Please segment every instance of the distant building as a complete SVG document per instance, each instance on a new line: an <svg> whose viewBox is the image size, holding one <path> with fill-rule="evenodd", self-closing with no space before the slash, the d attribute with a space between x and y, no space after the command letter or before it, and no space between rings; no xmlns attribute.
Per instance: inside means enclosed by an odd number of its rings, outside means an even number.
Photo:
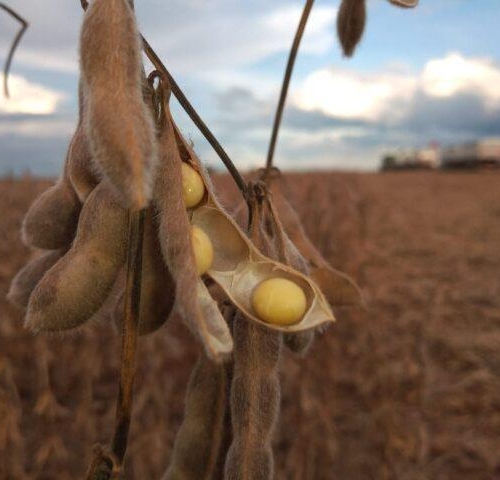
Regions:
<svg viewBox="0 0 500 480"><path fill-rule="evenodd" d="M478 140L477 141L453 146L443 149L441 163L442 168L472 168L484 166L500 167L500 137L491 137Z"/></svg>

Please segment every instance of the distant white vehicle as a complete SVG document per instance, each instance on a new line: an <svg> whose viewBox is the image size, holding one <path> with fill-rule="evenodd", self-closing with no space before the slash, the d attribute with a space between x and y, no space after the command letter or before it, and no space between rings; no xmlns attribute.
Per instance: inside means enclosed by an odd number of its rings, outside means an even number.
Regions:
<svg viewBox="0 0 500 480"><path fill-rule="evenodd" d="M441 163L442 168L474 168L483 166L500 167L500 137L490 137L476 141L450 147L443 149Z"/></svg>
<svg viewBox="0 0 500 480"><path fill-rule="evenodd" d="M433 143L426 147L421 149L401 150L387 154L383 157L382 164L382 170L393 170L416 169L434 169L439 167L440 161L440 150L438 145Z"/></svg>

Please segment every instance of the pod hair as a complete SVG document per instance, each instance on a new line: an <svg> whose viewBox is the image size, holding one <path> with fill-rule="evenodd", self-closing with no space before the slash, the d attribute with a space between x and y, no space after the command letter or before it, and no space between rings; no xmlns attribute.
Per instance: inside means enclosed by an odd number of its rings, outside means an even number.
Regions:
<svg viewBox="0 0 500 480"><path fill-rule="evenodd" d="M41 194L30 207L23 220L22 229L22 240L25 245L46 250L56 250L69 246L73 240L76 230L81 207L81 203L69 180L68 171L68 163L75 137L73 137L66 159L63 174L56 184Z"/></svg>
<svg viewBox="0 0 500 480"><path fill-rule="evenodd" d="M338 11L337 24L337 32L339 40L343 50L344 55L348 57L352 56L363 35L366 21L366 7L365 0L343 0Z"/></svg>
<svg viewBox="0 0 500 480"><path fill-rule="evenodd" d="M170 464L162 480L213 480L224 435L224 423L227 400L227 381L226 366L222 364L216 364L208 359L205 355L201 354L192 372L186 394L184 419L176 436ZM194 451L196 455L196 460L192 459Z"/></svg>
<svg viewBox="0 0 500 480"><path fill-rule="evenodd" d="M161 160L154 191L154 203L158 213L159 237L163 256L175 283L176 292L174 308L195 336L201 341L209 358L220 361L232 352L233 344L230 332L215 302L200 278L196 270L194 253L191 241L191 227L183 198L182 175L182 164L174 133L173 121L170 115L166 96L165 98L163 126L159 140L161 151ZM193 301L193 292L197 292L197 301Z"/></svg>
<svg viewBox="0 0 500 480"><path fill-rule="evenodd" d="M144 335L154 332L162 326L170 316L175 301L175 283L169 271L164 262L157 233L157 225L151 208L147 210L145 220L142 259L141 286L141 294L139 314L138 318L139 334ZM114 322L120 326L124 317L124 288L123 286L113 310Z"/></svg>
<svg viewBox="0 0 500 480"><path fill-rule="evenodd" d="M107 182L102 182L89 196L83 208L75 240L70 249L43 277L30 296L26 318L26 326L35 331L60 331L78 327L92 317L99 309L110 293L121 266L125 263L128 214L121 206Z"/></svg>
<svg viewBox="0 0 500 480"><path fill-rule="evenodd" d="M52 251L44 252L40 255L25 265L16 275L11 282L7 298L11 303L21 308L27 308L30 295L43 276L64 254L64 250L56 250Z"/></svg>
<svg viewBox="0 0 500 480"><path fill-rule="evenodd" d="M136 209L145 208L151 199L154 176L157 161L157 153L154 124L151 113L143 97L143 75L141 59L141 48L139 34L134 13L127 0L94 0L86 12L81 32L80 49L82 75L87 89L85 123L95 164L102 173L118 191L125 207Z"/></svg>
<svg viewBox="0 0 500 480"><path fill-rule="evenodd" d="M100 181L96 173L93 169L92 157L89 142L84 124L85 112L85 88L83 80L80 80L79 87L79 123L72 143L70 149L68 163L68 173L69 179L79 199L83 203L91 192Z"/></svg>
<svg viewBox="0 0 500 480"><path fill-rule="evenodd" d="M269 480L273 478L274 462L271 442L279 413L280 395L280 386L278 372L283 340L282 333L266 329L250 321L238 311L234 320L233 336L235 341L233 376L231 387L231 414L233 438L228 453L225 466L225 480ZM251 215L250 236L255 245L266 254L270 255L269 245L263 234L265 227L265 218L257 200L254 197L251 201Z"/></svg>

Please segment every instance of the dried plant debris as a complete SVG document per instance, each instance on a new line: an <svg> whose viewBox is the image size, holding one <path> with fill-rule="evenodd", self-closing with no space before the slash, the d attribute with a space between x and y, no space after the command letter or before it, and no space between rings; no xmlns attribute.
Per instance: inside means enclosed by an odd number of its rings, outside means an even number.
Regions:
<svg viewBox="0 0 500 480"><path fill-rule="evenodd" d="M227 380L226 366L222 364L215 364L202 353L192 372L186 395L184 420L176 436L171 462L162 480L213 480L214 475L224 434L224 423L227 400Z"/></svg>
<svg viewBox="0 0 500 480"><path fill-rule="evenodd" d="M121 266L125 263L128 214L117 199L115 194L107 182L102 182L88 197L82 210L75 240L69 250L43 277L30 296L26 320L26 326L35 331L59 331L74 328L84 323L97 312L110 293Z"/></svg>
<svg viewBox="0 0 500 480"><path fill-rule="evenodd" d="M157 151L153 118L143 95L143 75L140 38L134 13L127 0L94 0L88 9L83 22L80 44L81 54L81 68L86 90L86 128L90 140L93 160L104 176L109 179L121 196L123 206L138 210L147 206L152 197L152 191L157 160Z"/></svg>
<svg viewBox="0 0 500 480"><path fill-rule="evenodd" d="M64 254L65 250L56 250L42 253L24 266L16 275L11 282L10 288L7 297L10 302L21 308L27 308L31 293L44 275Z"/></svg>
<svg viewBox="0 0 500 480"><path fill-rule="evenodd" d="M349 57L352 56L363 35L366 21L366 5L365 0L342 0L338 13L337 22L337 29L338 37L345 55Z"/></svg>

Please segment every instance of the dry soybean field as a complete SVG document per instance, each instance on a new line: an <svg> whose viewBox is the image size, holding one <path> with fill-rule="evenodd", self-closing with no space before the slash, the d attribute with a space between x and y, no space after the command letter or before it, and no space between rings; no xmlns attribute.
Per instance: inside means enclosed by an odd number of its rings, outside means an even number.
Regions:
<svg viewBox="0 0 500 480"><path fill-rule="evenodd" d="M462 173L418 172L388 173L328 173L286 174L286 189L310 236L331 263L357 280L366 298L366 310L337 310L338 322L320 335L303 361L286 352L282 365L282 413L275 438L276 478L298 480L443 480L447 479L488 480L500 479L500 174L493 172ZM112 434L119 363L119 337L116 326L105 319L68 336L35 336L22 328L22 314L4 300L11 278L33 253L22 245L19 233L22 218L32 201L50 182L28 177L0 180L0 479L57 479L82 478L95 443L106 443ZM197 346L183 325L174 319L155 334L140 339L136 404L126 471L129 479L159 479L169 461L174 437L182 419L184 390L197 355ZM227 206L237 196L228 177L215 178Z"/></svg>

